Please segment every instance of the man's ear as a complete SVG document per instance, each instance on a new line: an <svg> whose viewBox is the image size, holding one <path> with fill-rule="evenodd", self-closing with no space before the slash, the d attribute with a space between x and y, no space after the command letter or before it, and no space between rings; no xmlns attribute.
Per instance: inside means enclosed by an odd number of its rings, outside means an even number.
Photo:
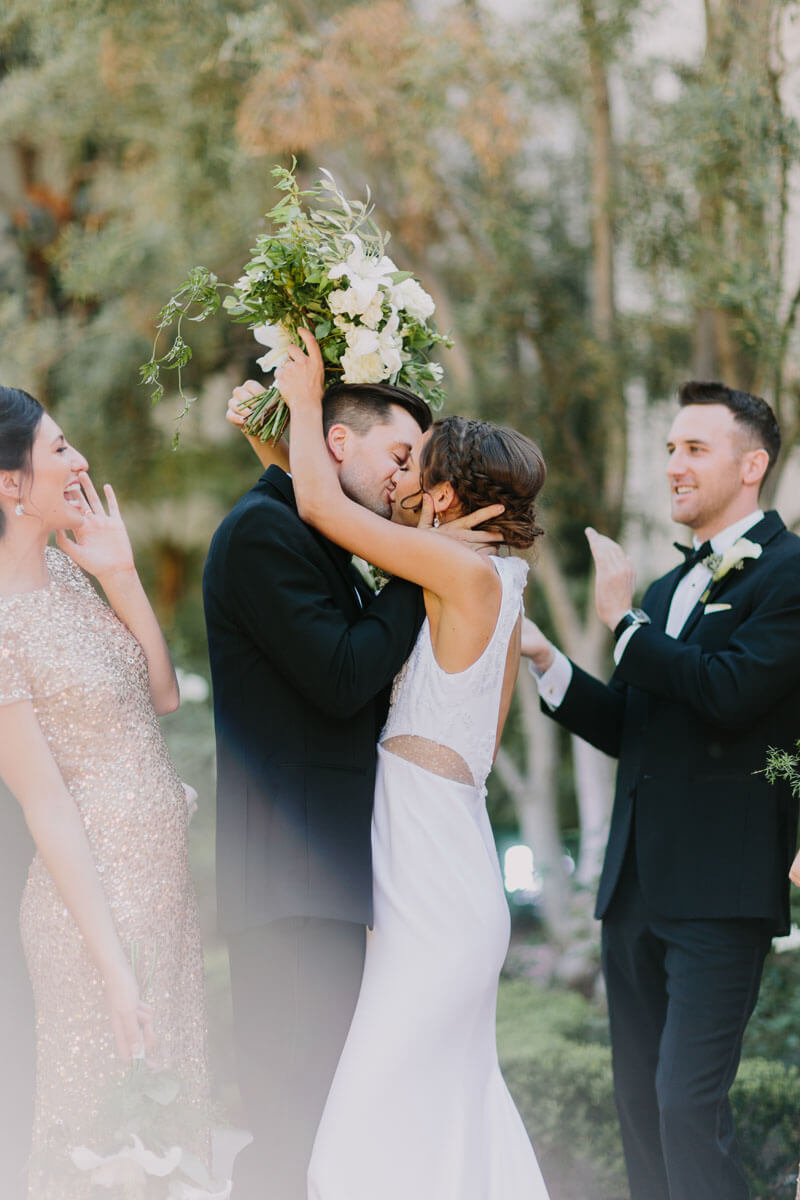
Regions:
<svg viewBox="0 0 800 1200"><path fill-rule="evenodd" d="M769 455L765 448L761 448L748 452L744 457L742 465L742 474L743 482L748 485L760 485L769 465Z"/></svg>
<svg viewBox="0 0 800 1200"><path fill-rule="evenodd" d="M333 424L328 431L326 440L329 451L337 463L341 463L344 457L346 444L351 431L343 424Z"/></svg>

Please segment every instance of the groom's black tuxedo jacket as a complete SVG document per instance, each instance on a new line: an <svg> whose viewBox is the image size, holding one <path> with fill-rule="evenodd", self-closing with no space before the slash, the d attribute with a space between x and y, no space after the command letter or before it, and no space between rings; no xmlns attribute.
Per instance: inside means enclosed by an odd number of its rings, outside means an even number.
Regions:
<svg viewBox="0 0 800 1200"><path fill-rule="evenodd" d="M397 579L375 598L352 567L349 555L302 522L297 514L290 478L278 468L271 466L224 520L212 539L203 579L217 742L217 876L219 921L224 933L235 933L286 916L315 916L370 923L372 910L370 830L378 732L386 714L388 687L413 645L423 614L420 589Z"/></svg>
<svg viewBox="0 0 800 1200"><path fill-rule="evenodd" d="M596 916L604 916L617 883L632 829L642 893L654 912L668 918L764 918L778 931L788 930L788 871L795 848L798 805L786 784L770 785L762 773L770 745L791 750L800 735L800 538L787 531L777 512L770 512L743 536L762 545L762 554L713 584L706 605L697 604L677 639L664 633L671 598L682 573L680 566L652 584L641 603L653 622L633 634L608 686L574 666L573 680L554 718L620 762L607 851L598 894Z"/></svg>

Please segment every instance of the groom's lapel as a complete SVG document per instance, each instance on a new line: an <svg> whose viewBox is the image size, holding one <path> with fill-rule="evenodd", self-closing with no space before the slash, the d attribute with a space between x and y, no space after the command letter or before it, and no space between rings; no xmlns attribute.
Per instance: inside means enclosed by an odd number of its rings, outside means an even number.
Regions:
<svg viewBox="0 0 800 1200"><path fill-rule="evenodd" d="M685 641L695 628L703 615L706 608L726 586L738 578L741 572L733 568L725 576L709 585L704 602L699 601L692 610L678 636L679 640ZM764 547L786 527L776 511L772 510L765 514L764 518L742 536L749 540ZM758 569L758 559L746 561L742 570L750 572Z"/></svg>
<svg viewBox="0 0 800 1200"><path fill-rule="evenodd" d="M350 552L332 542L308 524L307 527L346 582L353 599L353 607L364 607L373 597L373 592L368 595L366 585L361 581L352 565ZM276 465L271 465L261 477L258 484L275 490L284 502L297 514L297 507L291 479L288 474Z"/></svg>

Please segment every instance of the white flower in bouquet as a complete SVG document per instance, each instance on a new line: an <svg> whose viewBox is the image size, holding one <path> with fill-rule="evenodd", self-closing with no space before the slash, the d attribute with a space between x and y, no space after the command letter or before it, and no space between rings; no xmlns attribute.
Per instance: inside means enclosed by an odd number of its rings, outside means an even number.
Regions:
<svg viewBox="0 0 800 1200"><path fill-rule="evenodd" d="M391 302L394 306L407 312L409 316L422 323L435 312L435 305L432 298L414 278L407 278L392 287L390 293Z"/></svg>
<svg viewBox="0 0 800 1200"><path fill-rule="evenodd" d="M376 383L386 378L387 373L381 353L381 346L378 332L367 328L351 326L346 334L347 348L341 359L344 381L352 384Z"/></svg>
<svg viewBox="0 0 800 1200"><path fill-rule="evenodd" d="M80 1170L90 1172L91 1181L98 1186L108 1188L123 1185L129 1188L136 1184L144 1185L146 1175L164 1177L172 1173L182 1160L182 1150L174 1145L162 1156L147 1149L137 1134L130 1134L131 1143L108 1155L100 1155L82 1145L70 1149L70 1156L75 1166Z"/></svg>
<svg viewBox="0 0 800 1200"><path fill-rule="evenodd" d="M403 349L402 340L399 333L399 318L396 312L392 313L386 324L378 333L379 350L386 373L386 377L393 377L400 372L403 362Z"/></svg>
<svg viewBox="0 0 800 1200"><path fill-rule="evenodd" d="M282 365L287 358L289 347L295 343L295 338L287 328L279 323L261 325L253 328L253 334L257 342L270 348L269 352L257 360L259 367L266 373L274 370Z"/></svg>
<svg viewBox="0 0 800 1200"><path fill-rule="evenodd" d="M379 287L392 285L392 277L399 269L390 258L384 255L379 257L366 253L363 243L356 235L348 235L347 240L351 243L353 248L344 261L339 262L330 267L328 274L329 280L336 280L346 276L351 289L357 293L364 310L375 296Z"/></svg>
<svg viewBox="0 0 800 1200"><path fill-rule="evenodd" d="M191 350L182 337L183 320L203 321L223 307L232 320L247 324L258 341L269 349L257 362L266 373L281 366L301 327L310 328L320 345L325 366L325 386L342 380L352 384L388 381L412 389L435 409L443 405L442 370L430 357L436 346L452 344L429 323L436 306L418 281L403 271L384 253L387 237L371 221L371 203L349 200L339 191L331 174L323 169L321 181L305 191L299 188L293 163L291 170L277 167L271 171L283 196L267 216L271 232L259 234L243 273L234 285L223 284L207 269L198 266L160 312L158 329L177 324L173 345L164 355L157 356L158 333L150 360L140 368L143 383L153 385L153 403L163 396L160 369L176 369L185 415L193 401L183 394L181 372L191 358ZM288 410L274 383L252 402L246 428L264 440L280 438L288 420ZM229 290L221 302L221 289Z"/></svg>

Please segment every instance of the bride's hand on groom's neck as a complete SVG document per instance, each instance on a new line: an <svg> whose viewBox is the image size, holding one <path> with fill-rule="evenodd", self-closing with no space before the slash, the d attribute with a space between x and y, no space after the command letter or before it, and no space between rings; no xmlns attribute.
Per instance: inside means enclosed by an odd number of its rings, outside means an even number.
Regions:
<svg viewBox="0 0 800 1200"><path fill-rule="evenodd" d="M494 504L442 523L436 527L437 533L454 538L475 550L481 550L490 545L502 544L502 534L496 531L476 528L481 524L501 515L504 510L503 504ZM418 525L419 529L434 529L434 507L432 497L427 493L423 493L421 510Z"/></svg>

